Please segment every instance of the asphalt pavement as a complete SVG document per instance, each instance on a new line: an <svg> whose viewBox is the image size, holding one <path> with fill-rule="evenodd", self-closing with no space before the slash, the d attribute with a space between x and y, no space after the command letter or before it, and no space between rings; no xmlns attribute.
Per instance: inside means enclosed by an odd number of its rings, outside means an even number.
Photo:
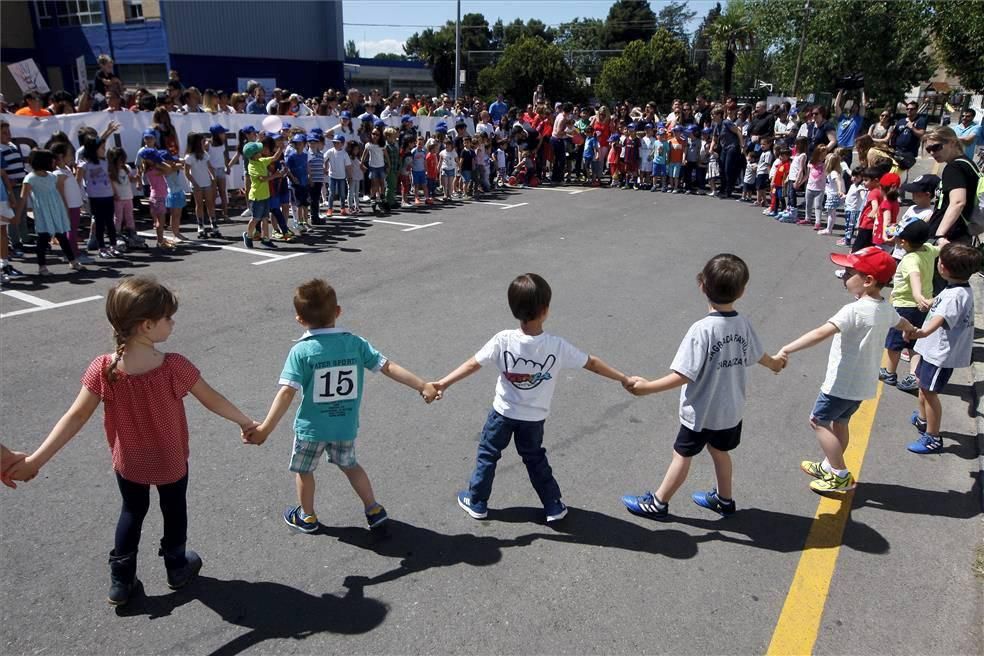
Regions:
<svg viewBox="0 0 984 656"><path fill-rule="evenodd" d="M495 373L483 369L429 407L413 392L381 376L368 376L357 453L391 519L390 539L371 540L357 499L340 473L324 463L318 469L317 511L325 529L315 536L290 533L279 515L294 499L289 416L263 446L243 446L236 428L187 397L190 430L189 543L206 562L200 579L183 591L169 592L156 550L161 516L153 506L145 524L138 572L147 593L118 612L106 605L107 561L120 501L98 415L32 482L2 493L1 647L4 654L618 653L746 654L766 652L792 587L809 585L820 628L812 650L822 654L982 654L982 582L972 571L981 538L981 488L970 372L960 372L944 394L944 454L916 457L904 448L917 435L907 423L915 398L890 387L881 396L843 535L811 548L837 551L833 571L796 572L819 504L797 464L821 453L806 421L824 374L828 344L795 355L780 376L760 366L751 371L742 443L734 454L737 515L724 520L690 503L690 493L713 486L711 459L702 453L670 508L673 520L660 524L627 514L618 498L655 488L668 464L678 423L676 392L636 399L613 382L581 370L561 373L544 441L570 513L558 526L546 526L521 461L512 449L501 460L486 522L469 519L454 502L474 463L477 438L493 396ZM10 285L0 297L2 357L2 442L27 450L40 442L77 394L79 377L93 357L112 348L101 299L120 276L151 272L180 295L175 332L163 347L191 358L208 382L254 417L262 418L272 400L285 355L300 333L291 304L292 288L313 276L328 278L338 291L342 325L364 336L391 359L429 379L439 377L471 355L499 330L515 326L506 301L506 285L519 272L540 272L554 289L547 329L630 374L663 375L688 327L708 311L694 276L716 252L734 252L748 261L752 281L739 304L770 351L825 321L850 299L828 260L834 241L803 227L778 224L745 204L702 197L571 187L512 190L482 202L333 221L299 244L268 253L239 250L240 223L223 225L226 241L195 245L173 256L139 253L85 275Z"/></svg>

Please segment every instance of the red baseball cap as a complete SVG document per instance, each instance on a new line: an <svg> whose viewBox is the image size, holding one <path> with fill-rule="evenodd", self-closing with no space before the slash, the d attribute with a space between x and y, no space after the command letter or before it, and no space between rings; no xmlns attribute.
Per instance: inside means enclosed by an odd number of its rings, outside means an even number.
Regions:
<svg viewBox="0 0 984 656"><path fill-rule="evenodd" d="M896 262L890 254L875 246L870 246L849 254L831 253L830 258L833 263L839 266L853 269L865 275L870 275L882 284L886 284L892 280L896 269Z"/></svg>
<svg viewBox="0 0 984 656"><path fill-rule="evenodd" d="M899 187L901 184L901 178L897 174L889 172L884 174L879 181L880 186L887 187Z"/></svg>

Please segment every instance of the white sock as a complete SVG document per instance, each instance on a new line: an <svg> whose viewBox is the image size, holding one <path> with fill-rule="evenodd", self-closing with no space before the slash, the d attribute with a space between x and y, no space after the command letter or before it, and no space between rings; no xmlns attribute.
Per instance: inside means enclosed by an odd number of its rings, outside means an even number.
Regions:
<svg viewBox="0 0 984 656"><path fill-rule="evenodd" d="M824 459L821 464L821 468L825 471L827 472L831 472L833 471L827 458L824 458Z"/></svg>
<svg viewBox="0 0 984 656"><path fill-rule="evenodd" d="M850 473L848 469L839 470L831 468L830 472L838 477L843 478L849 475Z"/></svg>

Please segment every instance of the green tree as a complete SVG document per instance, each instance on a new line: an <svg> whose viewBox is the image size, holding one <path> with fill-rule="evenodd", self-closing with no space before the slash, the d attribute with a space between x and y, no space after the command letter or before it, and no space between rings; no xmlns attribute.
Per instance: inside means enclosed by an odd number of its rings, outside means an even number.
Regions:
<svg viewBox="0 0 984 656"><path fill-rule="evenodd" d="M671 1L662 7L656 17L656 26L665 29L678 38L684 40L688 39L687 25L696 16L696 12L689 9L687 0L681 1Z"/></svg>
<svg viewBox="0 0 984 656"><path fill-rule="evenodd" d="M635 40L648 41L656 31L656 17L647 0L616 0L611 7L605 22L605 44L608 49L622 49Z"/></svg>
<svg viewBox="0 0 984 656"><path fill-rule="evenodd" d="M984 5L977 1L963 0L950 0L945 2L937 0L933 3L932 31L935 53L948 72L959 77L961 84L965 89L979 92L984 91Z"/></svg>
<svg viewBox="0 0 984 656"><path fill-rule="evenodd" d="M553 42L556 34L554 30L538 19L530 19L524 24L522 20L518 18L505 25L500 18L491 28L490 39L490 48L494 50L501 50L527 36L537 36L549 43Z"/></svg>
<svg viewBox="0 0 984 656"><path fill-rule="evenodd" d="M928 79L934 71L930 52L932 15L931 4L924 0L811 0L804 39L803 30L807 15L803 0L731 0L725 13L740 3L750 16L754 16L756 41L766 44L774 65L776 80L784 90L791 91L798 51L802 42L803 52L798 89L799 94L834 91L839 78L850 73L863 73L868 97L881 105L901 99L910 88Z"/></svg>
<svg viewBox="0 0 984 656"><path fill-rule="evenodd" d="M692 95L694 80L693 68L690 64L687 44L665 29L659 28L648 42L636 41L628 44L620 56L606 61L597 88L599 97L612 101L628 99L638 103L653 101L664 107L675 97Z"/></svg>
<svg viewBox="0 0 984 656"><path fill-rule="evenodd" d="M372 58L377 60L394 61L405 61L409 58L406 55L394 53L378 53Z"/></svg>
<svg viewBox="0 0 984 656"><path fill-rule="evenodd" d="M354 40L347 40L345 47L345 58L360 58L360 53L358 49Z"/></svg>
<svg viewBox="0 0 984 656"><path fill-rule="evenodd" d="M501 91L519 105L525 105L531 98L537 85L542 83L549 98L561 100L579 100L585 97L586 89L581 85L566 59L563 52L557 45L547 43L542 37L527 36L506 47L499 61L493 66L483 69L478 76L478 87L483 94L492 96Z"/></svg>
<svg viewBox="0 0 984 656"><path fill-rule="evenodd" d="M556 30L554 42L565 50L594 50L606 48L604 20L591 18L576 18L573 20L559 25Z"/></svg>
<svg viewBox="0 0 984 656"><path fill-rule="evenodd" d="M751 47L756 33L756 29L746 5L738 0L729 2L724 12L707 28L712 44L712 52L716 59L723 62L723 74L722 85L724 93L731 93L733 85L733 76L739 53Z"/></svg>
<svg viewBox="0 0 984 656"><path fill-rule="evenodd" d="M706 86L719 92L723 77L722 65L711 56L713 45L711 35L711 27L722 14L722 9L720 1L708 11L694 35L693 40L693 62L697 75ZM706 95L715 96L719 93L713 92Z"/></svg>
<svg viewBox="0 0 984 656"><path fill-rule="evenodd" d="M428 28L408 38L403 48L411 58L429 63L434 81L440 89L451 89L454 84L455 52L455 22L449 21L437 30ZM470 51L486 51L490 49L491 31L487 21L481 13L470 13L462 16L461 29L462 68L466 71L466 78L472 83L477 77L478 71L488 64L488 60L476 52L474 56L467 55Z"/></svg>

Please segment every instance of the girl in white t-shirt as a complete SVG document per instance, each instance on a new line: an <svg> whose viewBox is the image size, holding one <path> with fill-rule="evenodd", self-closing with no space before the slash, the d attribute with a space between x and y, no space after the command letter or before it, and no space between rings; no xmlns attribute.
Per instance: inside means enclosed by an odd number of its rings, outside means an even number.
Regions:
<svg viewBox="0 0 984 656"><path fill-rule="evenodd" d="M51 148L56 160L56 168L53 174L59 178L64 177L64 196L68 210L69 220L71 228L68 233L68 239L74 254L81 264L92 264L92 258L85 253L81 253L78 247L78 237L83 201L82 189L77 180L75 171L68 163L72 161L70 148L68 144L56 143Z"/></svg>
<svg viewBox="0 0 984 656"><path fill-rule="evenodd" d="M195 213L198 226L198 239L222 236L214 222L215 218L215 197L214 172L208 156L205 151L204 140L204 134L192 132L188 134L184 166L185 174L191 183L195 207ZM210 225L206 227L205 216L206 211L209 219Z"/></svg>
<svg viewBox="0 0 984 656"><path fill-rule="evenodd" d="M845 214L845 225L843 238L837 241L837 245L846 246L852 246L854 233L866 193L866 189L863 182L862 175L864 166L857 166L852 170L851 185L846 193L844 206Z"/></svg>
<svg viewBox="0 0 984 656"><path fill-rule="evenodd" d="M451 193L452 187L456 174L458 163L458 158L452 140L448 139L445 143L444 148L440 154L441 179L444 192L443 202L447 202L451 201Z"/></svg>
<svg viewBox="0 0 984 656"><path fill-rule="evenodd" d="M221 124L210 127L211 138L208 149L208 157L209 163L212 168L216 191L216 202L221 208L223 218L228 220L228 195L226 178L230 167L228 154L226 150L226 130Z"/></svg>
<svg viewBox="0 0 984 656"><path fill-rule="evenodd" d="M841 169L841 157L835 152L827 155L825 162L825 195L826 201L824 206L827 214L827 223L825 229L817 232L822 235L832 235L832 230L837 211L842 206L845 195L844 184Z"/></svg>
<svg viewBox="0 0 984 656"><path fill-rule="evenodd" d="M134 196L133 185L138 180L138 174L128 165L126 152L121 148L111 148L107 155L109 175L114 195L114 224L124 244L128 246L136 246L136 229L134 221L133 200Z"/></svg>

